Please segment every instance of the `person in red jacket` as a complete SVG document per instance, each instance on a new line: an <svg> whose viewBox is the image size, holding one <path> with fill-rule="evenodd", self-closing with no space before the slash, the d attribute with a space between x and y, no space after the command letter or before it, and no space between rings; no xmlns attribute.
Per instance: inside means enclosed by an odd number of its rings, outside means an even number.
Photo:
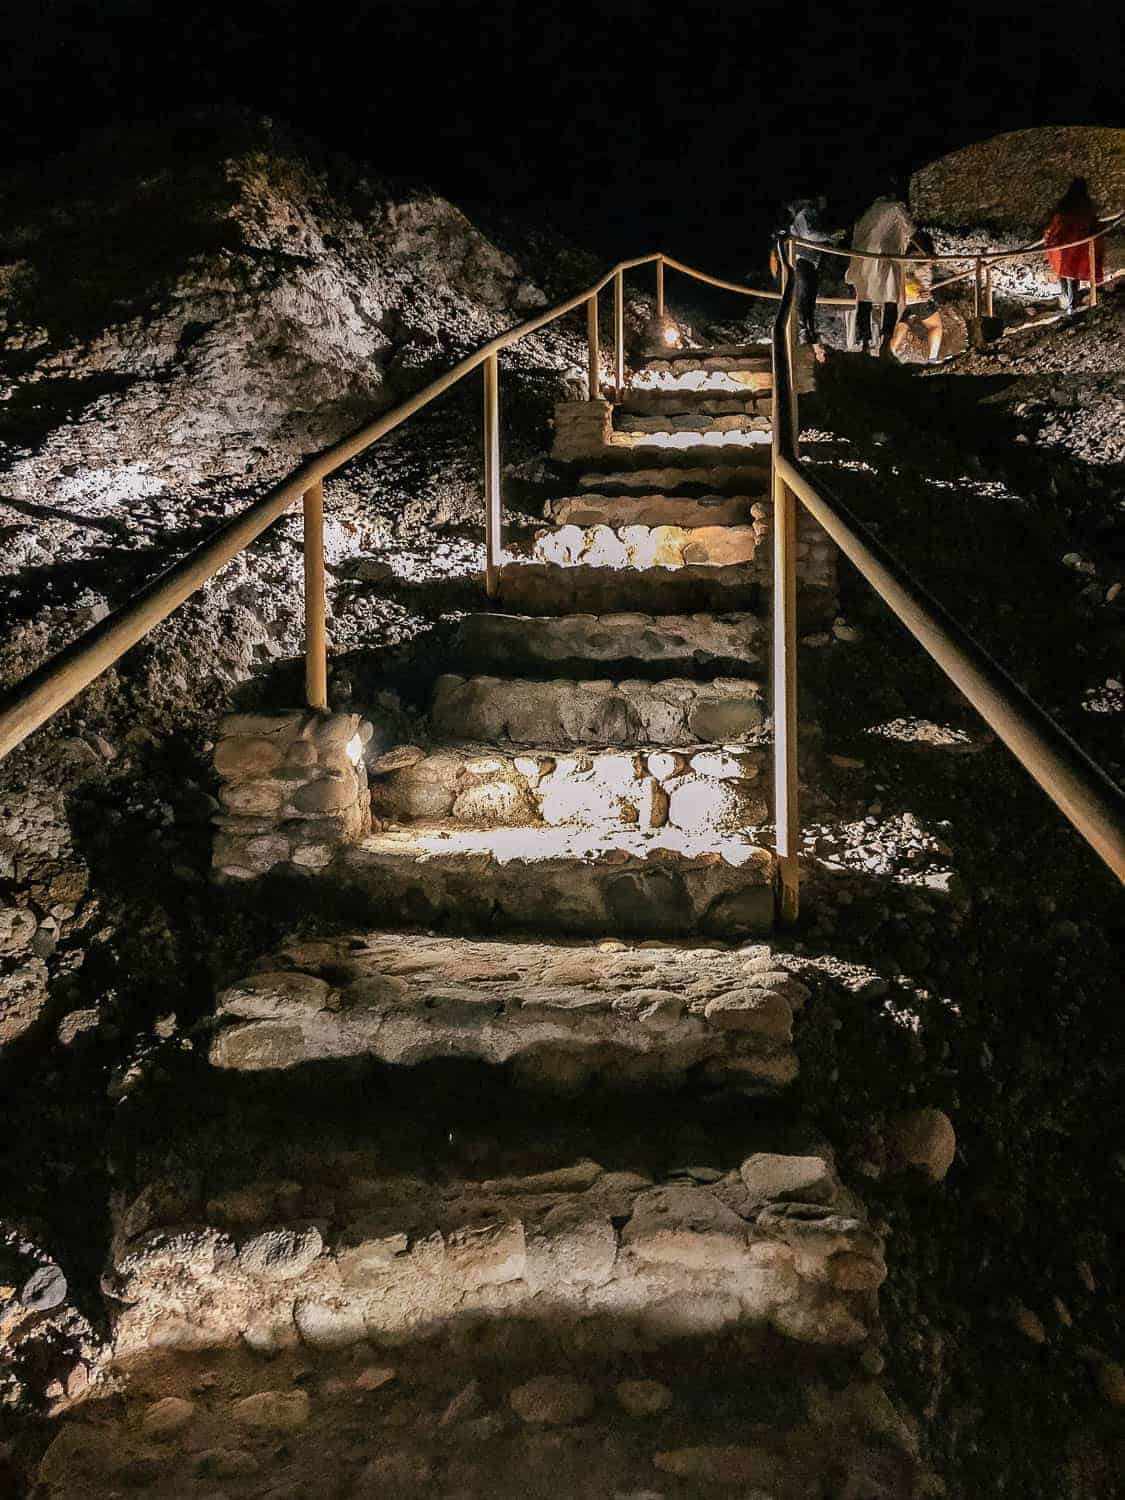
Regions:
<svg viewBox="0 0 1125 1500"><path fill-rule="evenodd" d="M1080 282L1090 280L1090 245L1071 243L1095 232L1100 224L1098 213L1090 197L1085 178L1074 178L1064 195L1058 202L1044 233L1044 241L1051 266L1061 281L1067 313L1073 313L1077 307ZM1103 239L1095 242L1095 274L1099 282L1102 277ZM1072 248L1050 248L1068 246Z"/></svg>

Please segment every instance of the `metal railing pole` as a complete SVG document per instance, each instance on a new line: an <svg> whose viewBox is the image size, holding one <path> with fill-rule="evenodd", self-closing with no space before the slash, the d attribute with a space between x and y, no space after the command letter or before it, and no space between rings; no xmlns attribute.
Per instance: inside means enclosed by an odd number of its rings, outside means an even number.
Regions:
<svg viewBox="0 0 1125 1500"><path fill-rule="evenodd" d="M322 481L318 481L305 491L303 498L303 527L306 703L311 710L324 712L328 709L327 686L327 654L323 520L324 493Z"/></svg>
<svg viewBox="0 0 1125 1500"><path fill-rule="evenodd" d="M656 261L656 315L657 319L663 319L665 315L664 261L662 257Z"/></svg>
<svg viewBox="0 0 1125 1500"><path fill-rule="evenodd" d="M588 400L593 401L600 399L600 389L601 385L598 296L596 294L587 301L588 380Z"/></svg>
<svg viewBox="0 0 1125 1500"><path fill-rule="evenodd" d="M502 544L502 520L500 478L499 397L498 356L494 353L489 356L484 363L483 429L486 548L486 593L489 598L496 598L499 590Z"/></svg>
<svg viewBox="0 0 1125 1500"><path fill-rule="evenodd" d="M1090 281L1089 308L1097 307L1098 296L1097 285L1097 239L1091 239L1088 245Z"/></svg>
<svg viewBox="0 0 1125 1500"><path fill-rule="evenodd" d="M624 390L624 306L623 273L617 270L614 280L614 377L616 400L621 401Z"/></svg>
<svg viewBox="0 0 1125 1500"><path fill-rule="evenodd" d="M985 268L985 298L984 302L986 317L994 317L993 284L992 267L990 262Z"/></svg>
<svg viewBox="0 0 1125 1500"><path fill-rule="evenodd" d="M981 340L982 294L982 259L977 256L974 267L973 322L974 323L973 334L974 342L979 344Z"/></svg>
<svg viewBox="0 0 1125 1500"><path fill-rule="evenodd" d="M774 748L774 790L777 868L776 881L776 915L780 923L795 923L799 914L799 778L797 728L796 615L796 504L793 494L781 476L777 462L781 447L780 422L786 418L778 403L779 373L775 368L773 382L772 488L773 512L773 561L772 700ZM787 329L785 356L789 364L788 377L781 382L793 393L794 319L791 315ZM788 243L779 258L783 267L782 293L794 273L792 246ZM797 418L794 398L791 440L796 441Z"/></svg>

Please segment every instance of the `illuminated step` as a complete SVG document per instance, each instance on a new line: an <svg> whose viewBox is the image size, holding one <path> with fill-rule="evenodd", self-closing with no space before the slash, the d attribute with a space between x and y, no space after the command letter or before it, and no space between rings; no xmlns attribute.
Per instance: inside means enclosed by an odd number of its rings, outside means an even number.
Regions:
<svg viewBox="0 0 1125 1500"><path fill-rule="evenodd" d="M773 920L773 855L746 834L687 833L676 828L595 830L574 826L475 827L450 819L387 828L337 852L329 866L306 882L311 902L319 885L334 912L349 911L355 920L405 923L475 933L514 929L594 935L635 934L657 938L694 935L740 938L769 931Z"/></svg>
<svg viewBox="0 0 1125 1500"><path fill-rule="evenodd" d="M754 525L731 526L715 525L687 529L672 525L647 526L637 525L614 528L604 524L584 528L572 524L537 532L532 547L532 560L568 568L580 565L618 569L681 568L686 565L723 566L753 563L758 545Z"/></svg>
<svg viewBox="0 0 1125 1500"><path fill-rule="evenodd" d="M749 525L753 522L752 506L756 503L753 497L746 495L704 495L698 498L674 496L658 493L640 495L593 494L563 497L549 502L546 508L547 518L560 525L593 526L674 526L687 528Z"/></svg>
<svg viewBox="0 0 1125 1500"><path fill-rule="evenodd" d="M713 744L654 750L608 750L550 746L508 752L489 744L444 743L432 747L411 764L371 778L371 810L376 819L401 822L450 818L460 823L506 827L573 825L599 831L670 828L697 835L709 829L722 834L748 832L769 819L769 747L764 744L724 746Z"/></svg>
<svg viewBox="0 0 1125 1500"><path fill-rule="evenodd" d="M592 662L634 662L640 664L676 664L682 669L703 666L716 661L761 668L767 649L767 622L750 613L664 615L658 616L640 613L573 614L558 616L533 616L485 612L466 615L458 625L452 659L510 672L522 666L586 666Z"/></svg>
<svg viewBox="0 0 1125 1500"><path fill-rule="evenodd" d="M765 716L760 685L745 678L717 678L706 683L673 677L661 680L592 680L508 678L446 674L437 679L430 714L432 732L445 738L490 743L679 747L707 741L738 741L760 730Z"/></svg>

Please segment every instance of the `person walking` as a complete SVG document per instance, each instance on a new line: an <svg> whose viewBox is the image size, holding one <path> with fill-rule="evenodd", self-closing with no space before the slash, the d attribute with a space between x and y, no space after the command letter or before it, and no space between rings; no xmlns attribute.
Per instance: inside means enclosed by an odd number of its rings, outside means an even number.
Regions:
<svg viewBox="0 0 1125 1500"><path fill-rule="evenodd" d="M1080 282L1090 280L1090 245L1072 243L1095 232L1100 226L1099 214L1088 192L1086 179L1079 177L1074 179L1056 206L1044 232L1044 243L1047 248L1047 257L1061 284L1066 313L1071 314L1077 310ZM1103 238L1095 241L1095 276L1100 283L1103 270Z"/></svg>
<svg viewBox="0 0 1125 1500"><path fill-rule="evenodd" d="M797 321L800 343L812 346L817 360L823 362L824 354L817 327L817 300L822 253L808 244L800 244L795 247ZM825 221L827 200L822 194L814 197L797 199L786 205L785 216L786 226L782 232L790 237L815 244L829 244L840 236L827 228Z"/></svg>
<svg viewBox="0 0 1125 1500"><path fill-rule="evenodd" d="M872 310L879 309L880 327L876 352L884 356L889 354L891 337L905 302L905 267L901 261L881 258L904 255L915 233L915 227L907 206L892 189L878 196L856 224L853 232L852 249L870 254L849 259L845 279L855 290L857 301L856 338L864 353L872 352Z"/></svg>

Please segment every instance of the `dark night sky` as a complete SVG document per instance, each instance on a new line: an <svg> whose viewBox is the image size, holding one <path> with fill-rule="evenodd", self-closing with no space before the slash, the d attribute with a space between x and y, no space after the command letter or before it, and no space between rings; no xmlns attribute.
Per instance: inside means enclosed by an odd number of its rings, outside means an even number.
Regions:
<svg viewBox="0 0 1125 1500"><path fill-rule="evenodd" d="M421 178L471 208L476 201L554 226L609 255L665 247L690 255L723 237L737 263L737 241L756 234L783 195L824 188L844 214L867 200L887 170L904 171L960 144L1010 128L1037 123L1125 123L1121 62L1125 31L1115 0L1023 5L842 3L816 6L800 0L681 0L680 4L574 0L245 0L40 0L12 13L0 73L0 115L10 154L28 160L107 123L233 103L274 116L389 175Z"/></svg>

